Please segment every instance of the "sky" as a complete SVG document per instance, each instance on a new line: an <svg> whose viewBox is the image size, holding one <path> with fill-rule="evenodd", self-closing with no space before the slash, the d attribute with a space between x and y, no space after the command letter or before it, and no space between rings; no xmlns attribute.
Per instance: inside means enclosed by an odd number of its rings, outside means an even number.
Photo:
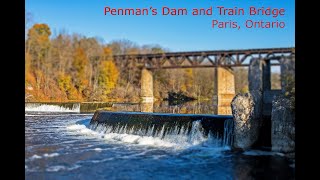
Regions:
<svg viewBox="0 0 320 180"><path fill-rule="evenodd" d="M213 50L243 49L260 48L295 47L295 0L186 0L25 0L26 11L32 13L34 23L44 23L48 24L54 34L65 31L71 34L75 33L90 37L97 37L104 40L107 43L113 40L126 39L133 41L139 45L150 44L157 44L171 51L190 51ZM166 6L172 8L188 8L188 15L184 16L161 16L159 12L157 16L116 16L104 15L104 9L106 5L112 8L148 8L151 6L161 12L161 7ZM239 7L243 7L246 11L249 6L262 7L285 8L285 15L277 18L269 16L219 16L216 6L224 6L228 8ZM286 26L282 29L245 29L243 24L247 19L270 21L284 21ZM220 29L212 28L212 20L216 20L223 21L238 21L241 26L241 30L233 29ZM208 8L213 6L213 15L209 16L192 16L191 13L192 8Z"/></svg>

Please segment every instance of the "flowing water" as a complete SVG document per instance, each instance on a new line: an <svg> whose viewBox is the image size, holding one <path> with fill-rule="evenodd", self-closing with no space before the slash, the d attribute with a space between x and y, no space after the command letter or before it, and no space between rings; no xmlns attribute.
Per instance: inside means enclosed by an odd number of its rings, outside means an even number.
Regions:
<svg viewBox="0 0 320 180"><path fill-rule="evenodd" d="M94 114L84 114L71 112L67 108L64 112L40 112L30 111L25 113L25 176L27 180L48 179L66 180L73 179L95 180L106 179L227 179L294 179L294 168L290 167L290 163L280 154L269 152L253 150L244 152L232 152L229 146L231 142L230 133L231 121L226 121L224 137L216 137L213 132L207 136L203 135L200 121L193 121L191 131L187 131L182 128L166 132L161 129L155 132L152 128L144 131L135 130L125 127L112 128L88 123Z"/></svg>

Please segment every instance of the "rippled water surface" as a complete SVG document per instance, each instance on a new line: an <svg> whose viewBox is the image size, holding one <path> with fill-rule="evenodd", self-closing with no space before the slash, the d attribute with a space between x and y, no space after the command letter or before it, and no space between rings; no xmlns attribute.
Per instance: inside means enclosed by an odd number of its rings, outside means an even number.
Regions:
<svg viewBox="0 0 320 180"><path fill-rule="evenodd" d="M233 179L294 179L294 169L289 166L290 165L282 156L272 153L259 151L235 152L231 152L228 147L217 145L217 141L213 138L203 137L191 138L184 140L179 137L161 138L128 134L106 133L91 130L89 127L89 122L93 114L65 113L38 113L34 112L25 114L25 175L26 179L31 180L44 179L48 180L81 179L87 180L112 179Z"/></svg>

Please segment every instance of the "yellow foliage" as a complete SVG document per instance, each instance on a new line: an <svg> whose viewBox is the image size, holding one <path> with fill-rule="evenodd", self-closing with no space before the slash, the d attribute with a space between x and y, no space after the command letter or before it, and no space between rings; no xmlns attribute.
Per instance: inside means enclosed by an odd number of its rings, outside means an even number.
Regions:
<svg viewBox="0 0 320 180"><path fill-rule="evenodd" d="M185 84L181 84L180 89L182 92L186 92L187 90L187 86Z"/></svg>
<svg viewBox="0 0 320 180"><path fill-rule="evenodd" d="M44 62L43 62L48 52L50 45L50 41L49 36L50 38L51 32L49 26L46 24L36 24L31 28L30 28L28 32L27 49L27 53L30 53L32 64L38 68L41 68Z"/></svg>
<svg viewBox="0 0 320 180"><path fill-rule="evenodd" d="M31 58L30 54L28 53L26 53L25 56L25 73L28 74L26 73L30 72Z"/></svg>
<svg viewBox="0 0 320 180"><path fill-rule="evenodd" d="M36 24L34 25L33 26L33 27L29 29L28 37L29 36L33 35L33 33L35 33L39 35L48 36L52 35L51 34L51 32L49 26L46 24Z"/></svg>
<svg viewBox="0 0 320 180"><path fill-rule="evenodd" d="M116 86L117 81L118 79L119 73L117 68L113 62L114 61L108 60L106 61L101 61L99 68L98 85L103 89L103 93L104 95L108 95Z"/></svg>
<svg viewBox="0 0 320 180"><path fill-rule="evenodd" d="M58 79L57 78L58 85L60 89L61 90L66 94L69 100L77 100L81 99L81 96L76 89L72 83L72 80L70 75L59 74Z"/></svg>
<svg viewBox="0 0 320 180"><path fill-rule="evenodd" d="M104 47L103 50L105 56L111 56L112 54L112 49L108 47Z"/></svg>
<svg viewBox="0 0 320 180"><path fill-rule="evenodd" d="M77 73L78 78L83 77L84 75L86 65L87 67L88 61L88 60L86 55L83 49L82 48L78 48L75 50L75 54L74 57L73 62L72 64Z"/></svg>
<svg viewBox="0 0 320 180"><path fill-rule="evenodd" d="M192 88L194 82L193 77L193 72L191 68L188 68L184 70L185 78L185 84L187 90L188 88L188 90Z"/></svg>
<svg viewBox="0 0 320 180"><path fill-rule="evenodd" d="M49 43L50 40L49 37L51 34L51 32L49 26L46 24L36 24L31 28L29 29L28 36L28 40L32 40L35 44L36 43L41 46L42 45Z"/></svg>
<svg viewBox="0 0 320 180"><path fill-rule="evenodd" d="M65 92L70 90L72 87L73 86L71 80L71 76L67 75L60 74L58 77L57 81L58 83L59 88L63 91L65 91Z"/></svg>

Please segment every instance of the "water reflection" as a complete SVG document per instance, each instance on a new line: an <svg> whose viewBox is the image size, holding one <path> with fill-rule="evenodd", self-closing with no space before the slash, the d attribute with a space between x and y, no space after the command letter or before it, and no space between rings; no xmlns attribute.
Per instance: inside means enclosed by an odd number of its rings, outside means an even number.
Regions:
<svg viewBox="0 0 320 180"><path fill-rule="evenodd" d="M140 104L140 108L141 110L139 111L144 112L153 112L154 111L153 106L153 102L144 102Z"/></svg>
<svg viewBox="0 0 320 180"><path fill-rule="evenodd" d="M232 165L231 169L233 169L233 176L237 178L238 179L294 179L294 169L287 165L289 164L288 160L283 157L279 156L270 155L254 156L248 156L241 154L234 154L230 160L232 161Z"/></svg>

